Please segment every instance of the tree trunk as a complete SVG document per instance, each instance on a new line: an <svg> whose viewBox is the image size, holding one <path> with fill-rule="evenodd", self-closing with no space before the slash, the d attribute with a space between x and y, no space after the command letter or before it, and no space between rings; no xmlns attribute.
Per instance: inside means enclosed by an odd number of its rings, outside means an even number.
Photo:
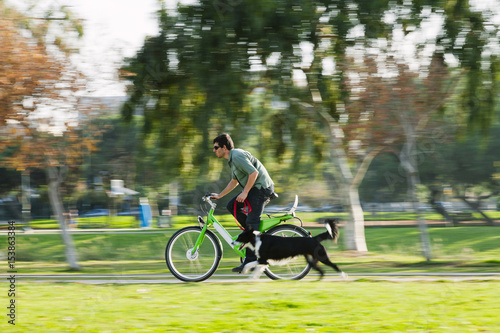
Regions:
<svg viewBox="0 0 500 333"><path fill-rule="evenodd" d="M359 186L367 170L370 163L377 154L368 154L370 158L365 158L354 176L350 166L349 159L346 152L343 147L344 132L335 119L325 110L320 92L317 86L317 82L313 80L309 80L309 86L314 106L301 102L300 105L310 112L318 112L328 125L330 132L330 137L332 144L332 150L337 168L339 170L341 187L344 199L344 206L349 212L350 218L346 224L344 241L347 249L362 252L367 252L367 248L364 230L364 216L359 197Z"/></svg>
<svg viewBox="0 0 500 333"><path fill-rule="evenodd" d="M346 200L346 205L348 209L350 215L350 219L346 225L345 230L346 234L345 241L346 248L350 250L354 250L362 252L368 251L367 248L364 230L364 217L362 208L360 203L359 196L359 192L357 188L347 185L343 187L346 194L348 195L345 196Z"/></svg>
<svg viewBox="0 0 500 333"><path fill-rule="evenodd" d="M342 147L341 137L343 136L341 128L333 119L330 122L331 137L333 145L333 152L335 161L340 174L340 178L345 201L344 205L348 210L351 219L346 223L345 232L346 232L345 243L347 249L357 251L364 252L368 251L367 248L364 230L364 216L360 201L358 188L362 178L359 174L359 168L355 178L349 166L348 156ZM368 165L366 165L365 174Z"/></svg>
<svg viewBox="0 0 500 333"><path fill-rule="evenodd" d="M454 226L459 222L458 220L448 213L448 212L444 206L436 201L438 191L434 189L430 190L432 191L429 202L433 209L444 217L446 221L450 223Z"/></svg>
<svg viewBox="0 0 500 333"><path fill-rule="evenodd" d="M29 191L30 187L31 187L30 182L30 174L29 170L24 170L21 175L22 191L21 189L22 195L22 218L25 231L26 230L31 230L30 224L31 220L31 199Z"/></svg>
<svg viewBox="0 0 500 333"><path fill-rule="evenodd" d="M65 246L65 251L66 259L71 269L76 271L81 269L78 263L76 247L69 232L64 214L63 206L59 191L59 186L62 180L62 177L57 167L48 167L47 171L49 182L49 197L53 211L58 221L59 227L60 225L62 239Z"/></svg>
<svg viewBox="0 0 500 333"><path fill-rule="evenodd" d="M412 192L412 206L417 215L418 226L419 228L423 254L427 261L430 261L432 258L432 254L430 238L425 218L424 218L419 206L416 196L415 192L416 186L413 186ZM415 175L409 177L417 178ZM417 179L412 179L414 180L410 182L413 182Z"/></svg>
<svg viewBox="0 0 500 333"><path fill-rule="evenodd" d="M404 145L400 155L400 161L408 176L408 195L413 208L417 215L418 226L420 231L420 235L423 255L427 261L430 261L432 257L430 240L425 219L424 219L419 206L416 192L417 186L419 183L416 148L416 141L413 135L409 134L407 137L407 141Z"/></svg>
<svg viewBox="0 0 500 333"><path fill-rule="evenodd" d="M333 146L332 150L337 169L339 170L339 175L344 201L344 206L348 210L350 217L346 224L344 241L347 249L355 251L366 252L367 248L364 230L364 217L362 208L360 202L358 188L367 170L370 163L380 150L375 150L364 159L354 177L349 164L348 156L343 148L342 139L344 135L342 129L335 120L328 113L323 110L320 102L321 98L319 92L311 88L313 99L316 103L317 107L304 103L299 103L303 108L311 112L318 112L329 126L330 132L330 138Z"/></svg>
<svg viewBox="0 0 500 333"><path fill-rule="evenodd" d="M463 201L471 208L475 211L482 215L487 224L492 226L495 224L493 220L484 213L480 208L480 199L478 199L478 202L474 203L469 200L465 197L461 197L459 198Z"/></svg>

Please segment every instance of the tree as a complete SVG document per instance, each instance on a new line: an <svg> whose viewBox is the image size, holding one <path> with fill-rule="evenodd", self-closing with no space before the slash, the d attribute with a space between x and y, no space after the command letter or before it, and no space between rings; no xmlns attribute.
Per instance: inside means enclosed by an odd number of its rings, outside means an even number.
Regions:
<svg viewBox="0 0 500 333"><path fill-rule="evenodd" d="M428 122L432 114L442 109L450 91L443 91L446 87L443 81L447 76L444 66L444 53L450 52L460 58L461 66L466 74L464 78L467 88L459 91L462 102L461 109L469 113L469 123L472 127L480 125L484 129L487 122L482 123L477 119L489 118L495 104L490 104L494 89L488 90L487 97L481 107L473 109L469 93L473 91L479 93L485 86L494 87L497 59L488 55L481 46L473 50L474 57L467 57L465 53L470 52L470 44L459 50L449 48L449 36L457 32L450 27L449 16L445 16L446 23L444 33L433 40L427 41L417 47L424 49L430 45L435 45L437 51L423 85L424 89L418 88L416 78L406 70L398 76L398 81L393 84L378 84L381 89L375 93L370 87L377 86L377 82L357 83L357 87L349 84L349 72L360 71L350 69L354 62L346 62L349 48L338 43L350 42L357 58L363 57L363 52L357 52L355 38L343 40L348 35L338 21L333 20L333 25L319 25L316 42L312 46L313 62L304 69L314 108L318 111L329 126L333 145L333 152L351 216L351 222L347 226L347 248L365 250L362 210L359 201L358 188L372 159L391 143L399 143L402 148L399 155L402 164L408 175L410 200L418 213L418 208L415 190L419 183L416 145L419 134ZM395 65L389 60L399 55L395 52L387 52L384 47L373 46L373 37L386 40L386 45L392 45L393 34L401 30L404 35L416 30L422 23L425 11L432 12L438 8L425 8L417 6L409 8L405 5L396 5L389 8L382 6L375 16L375 21L383 11L394 14L395 20L381 28L367 22L364 37L359 39L359 46L372 49L376 55L386 59L380 67L385 67L385 76L391 71L391 66L397 68L405 65ZM451 23L458 30L471 28L475 34L481 29L481 25L472 24L477 20L483 21L481 14L473 13L466 2L463 1L446 15L461 13L464 27ZM355 17L364 20L363 11L367 9L363 3L349 7L359 9L360 13L346 7L336 16L344 23L355 25ZM490 80L481 81L470 76L469 65L473 63L477 66L480 61L489 61L492 65L486 75L493 75ZM323 73L325 68L320 63L326 56L332 56L338 69L334 86ZM419 213L419 226L421 231L424 254L430 260L430 247L425 225ZM361 145L360 154L349 162L350 144L357 146ZM394 109L385 116L379 112L376 116L370 116L377 109L376 102L383 108ZM372 94L369 99L356 96L355 89L360 89ZM317 42L323 38L331 39L337 33L341 37L331 43ZM398 119L398 127L390 127L390 118ZM351 136L348 127L342 128L342 122L351 122ZM397 133L392 133L394 128L404 131L404 139ZM363 73L356 74L356 81L363 81ZM363 139L368 139L371 144L363 146ZM477 36L472 36L469 42L478 41ZM333 47L333 52L326 51L329 46ZM376 118L384 120L377 123ZM467 24L469 19L473 26ZM362 122L363 117L369 121Z"/></svg>
<svg viewBox="0 0 500 333"><path fill-rule="evenodd" d="M486 138L477 132L475 135L459 136L455 142L445 142L437 148L435 153L423 162L422 166L427 173L423 180L431 189L431 202L445 201L443 193L446 188L449 193L447 195L461 200L468 205L471 210L479 213L487 223L493 224L493 220L481 208L481 201L498 196L499 190L498 164L500 160L500 147L499 126L498 120L492 125L490 136ZM460 222L453 212L448 212L445 207L437 206L438 210L449 222Z"/></svg>
<svg viewBox="0 0 500 333"><path fill-rule="evenodd" d="M397 71L394 79L389 79L383 90L379 91L374 101L378 105L374 108L385 109L385 120L392 119L392 122L386 122L387 132L395 129L397 136L392 139L397 146L393 148L397 153L403 168L406 172L408 185L408 197L417 216L421 237L423 252L427 260L431 260L431 247L425 221L420 211L419 201L416 194L417 188L420 184L417 142L439 127L439 122L431 121L445 105L451 93L448 74L441 55L435 54L424 78L419 78L418 74L410 71L407 65L401 64L393 64L392 68ZM367 104L367 100L362 100Z"/></svg>
<svg viewBox="0 0 500 333"><path fill-rule="evenodd" d="M296 127L281 123L301 106L319 113L324 122L313 128L320 133L326 125L334 145L332 150L340 173L350 198L353 221L349 224L348 243L351 249L366 250L363 232L362 212L355 190L377 150L368 153L366 162L361 162L358 175L348 168L350 162L341 146L343 113L350 91L344 85L349 66L345 63L350 49L357 47L372 49L381 40L390 41L394 31L408 36L435 15L445 22L439 35L419 47L432 47L447 56L455 57L458 67L463 70L468 89L462 91L461 108L470 114L469 123L485 125L495 102L489 89L496 81L496 65L498 60L489 51L498 28L486 13L471 8L466 0L453 2L437 1L394 2L385 0L369 1L298 1L291 0L269 1L262 0L229 2L201 0L195 4L179 7L176 15L169 16L163 8L159 13L161 34L146 41L144 47L125 69L132 84L129 102L124 109L124 116L129 117L138 106L144 110L146 130L156 127L173 143L193 135L201 147L206 147L209 137L222 128L232 127L239 137L246 134L248 121L253 115L247 112L244 97L257 86L265 86L278 101L290 102L290 107L277 114L276 119L281 127L273 138L280 152L294 150L301 135L289 137ZM166 128L178 123L182 118L194 135L188 132L170 136L175 130ZM173 152L175 171L182 170L184 160L177 156L174 146L169 146L168 151ZM308 89L300 89L295 78L296 72L303 72ZM193 164L203 170L204 156L200 150ZM474 95L478 92L483 93L481 103L474 102ZM334 68L328 75L325 63L331 63Z"/></svg>
<svg viewBox="0 0 500 333"><path fill-rule="evenodd" d="M498 122L492 128L491 135L488 139L480 138L476 135L456 143L448 153L451 155L447 163L452 167L446 170L449 174L454 191L456 197L460 199L464 202L474 211L478 212L488 224L494 225L494 221L481 209L481 202L499 195L500 191L500 179L499 175L500 159L500 145L499 134L500 127Z"/></svg>
<svg viewBox="0 0 500 333"><path fill-rule="evenodd" d="M4 162L7 167L29 171L32 167L46 169L49 186L49 195L53 211L58 220L66 250L66 257L71 269L78 271L79 267L75 245L68 231L60 191L60 185L69 169L77 167L84 152L94 149L95 139L84 134L88 129L81 124L85 113L74 93L83 86L82 77L77 71L73 70L66 53L50 47L48 23L52 16L46 17L41 27L36 24L29 25L29 19L4 5L1 1L0 8L7 15L0 17L0 127L3 139L0 144L0 150L4 155Z"/></svg>

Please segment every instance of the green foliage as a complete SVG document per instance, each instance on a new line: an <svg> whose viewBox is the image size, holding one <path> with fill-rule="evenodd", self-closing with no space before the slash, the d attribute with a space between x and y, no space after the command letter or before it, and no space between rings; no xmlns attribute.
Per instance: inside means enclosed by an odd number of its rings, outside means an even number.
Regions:
<svg viewBox="0 0 500 333"><path fill-rule="evenodd" d="M495 97L498 85L498 57L487 53L489 40L497 40L498 26L490 26L491 13L487 12L483 13L472 11L469 1L463 0L454 2L448 2L444 8L445 12L445 27L446 34L440 41L447 51L457 57L460 62L460 67L466 71L467 87L461 95L462 107L468 111L469 117L468 122L471 128L480 128L483 132L489 128L495 109Z"/></svg>
<svg viewBox="0 0 500 333"><path fill-rule="evenodd" d="M495 176L498 172L498 168L495 167L497 161L500 161L500 128L498 122L492 126L489 138L485 138L479 133L470 136L461 140L454 142L433 143L433 150L423 154L421 162L423 171L422 176L425 183L440 186L444 183L451 186L456 190L455 194L463 195L466 190L476 186L483 186L486 191L498 191L500 185L498 180Z"/></svg>
<svg viewBox="0 0 500 333"><path fill-rule="evenodd" d="M244 1L221 7L211 1L201 1L198 5L179 6L177 16L170 16L163 8L159 13L160 35L146 40L143 47L136 56L127 60L127 65L123 67L124 77L133 82L129 101L124 105L122 112L125 119L131 121L134 110L141 108L144 113L143 124L144 132L159 148L155 156L156 168L162 167L167 177L172 180L178 177L191 180L206 179L211 139L223 132L229 132L238 145L254 137L254 132L261 135L259 158L267 159L264 149L267 145L280 161L285 154L285 137L290 133L295 137L302 136L292 129L301 117L284 111L278 111L269 106L274 94L262 97L253 90L256 86L252 81L269 83L269 87L278 88L278 95L290 96L292 65L300 60L296 47L301 40L314 40L316 10L313 2L279 1ZM266 79L258 72L250 73L251 63L267 64L267 57L273 53L280 54L282 59L276 66L270 65ZM252 107L259 98L263 101ZM186 181L184 185L193 186ZM249 92L253 93L247 98Z"/></svg>
<svg viewBox="0 0 500 333"><path fill-rule="evenodd" d="M364 36L356 40L367 46L376 38L390 39L394 28L400 24L406 34L418 27L429 13L438 13L445 18L445 32L437 40L437 50L455 55L466 76L459 107L468 111L470 126L479 125L484 128L489 125L494 104L497 59L488 55L487 37L495 34L497 27L492 25L487 12L482 13L472 10L467 1L424 1L401 2L355 0L351 1L297 1L291 0L269 1L205 1L179 6L176 14L168 13L163 7L158 13L160 35L146 39L142 49L123 66L123 77L132 83L128 101L121 112L127 121L135 119L142 124L145 137L140 160L152 160L140 166L139 173L155 173L164 177L166 183L181 178L182 185L191 189L212 179L222 170L210 161L210 144L212 138L225 131L232 134L238 146L252 150L252 146L257 147L255 155L265 161L270 169L286 173L288 177L312 170L306 177L311 178L323 165L329 146L323 122L316 117L306 113L291 100L310 102L310 94L294 85L293 72L304 59L300 45L305 42L313 45L314 61L306 74L320 89L324 106L334 118L338 117L337 102L345 100L348 94L343 84L347 68L342 67L347 48L357 42L348 35L352 27L359 25L364 26ZM321 60L332 55L337 65L335 76L324 76L321 71ZM331 49L320 51L324 37L332 42ZM390 11L396 15L393 22L385 21L384 16ZM275 102L290 103L285 108L275 108ZM144 117L133 118L135 110L142 110Z"/></svg>

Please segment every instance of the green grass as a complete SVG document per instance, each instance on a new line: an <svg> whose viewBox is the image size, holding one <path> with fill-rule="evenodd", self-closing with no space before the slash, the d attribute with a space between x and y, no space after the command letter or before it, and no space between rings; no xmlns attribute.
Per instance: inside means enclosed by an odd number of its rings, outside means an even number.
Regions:
<svg viewBox="0 0 500 333"><path fill-rule="evenodd" d="M101 217L80 218L76 219L79 223L78 228L137 228L140 222L131 216L105 216ZM364 212L365 221L407 221L416 220L417 216L414 212L382 212L378 213ZM303 222L316 222L321 219L334 216L342 220L348 220L348 213L337 213L301 212L297 214ZM30 227L37 229L54 229L58 228L57 220L45 219L43 220L34 220L30 222ZM173 227L178 228L196 223L196 217L183 215L172 217ZM233 227L235 224L234 217L229 214L220 214L228 212L220 209L217 213L217 219L225 226ZM440 221L444 219L440 214L433 212L424 212L423 217L429 221ZM500 219L500 212L494 211L489 211L485 213L492 219ZM480 220L483 218L477 213L473 213L472 220ZM156 226L156 219L152 225Z"/></svg>
<svg viewBox="0 0 500 333"><path fill-rule="evenodd" d="M216 283L125 285L38 284L18 283L16 299L17 311L16 326L8 326L6 316L0 323L0 330L5 332L162 332L379 332L499 332L498 303L500 296L500 282L402 282L398 283L361 281L353 282L272 281L253 283L243 281L236 283ZM0 293L0 303L4 305L8 302L6 293ZM8 288L4 282L0 288Z"/></svg>
<svg viewBox="0 0 500 333"><path fill-rule="evenodd" d="M499 332L498 303L500 296L500 281L436 282L390 282L365 279L356 281L273 281L265 279L254 283L244 280L233 283L217 283L210 280L204 283L176 284L93 285L70 283L34 283L27 279L18 279L16 285L16 326L9 326L6 315L0 323L0 332L256 332ZM331 257L346 273L406 272L500 272L500 228L483 226L473 227L429 228L434 258L431 262L424 261L420 253L418 228L365 228L369 252L363 254L346 251L343 245L343 231L338 245L328 242ZM102 274L168 274L163 255L165 245L174 229L158 233L109 233L104 230L90 234L74 234L73 238L78 250L83 273ZM68 274L61 237L57 234L26 234L18 233L16 237L16 274L38 273ZM238 258L224 244L224 256L218 273L228 273L238 262ZM5 280L0 285L0 304L5 307L9 304L7 293L9 287ZM0 247L0 257L5 258L6 245ZM325 230L321 228L309 228L315 234ZM6 244L6 236L0 236L0 244ZM231 230L235 235L239 230Z"/></svg>
<svg viewBox="0 0 500 333"><path fill-rule="evenodd" d="M369 228L365 230L369 253L358 253L344 250L342 229L338 244L326 242L331 257L348 273L365 272L500 272L500 227L477 226L475 227L429 228L432 245L433 260L426 263L420 252L420 238L418 228ZM118 233L100 232L89 234L76 233L72 235L78 251L80 264L84 273L97 273L116 274L120 273L143 274L168 273L164 260L164 250L173 229L158 233L143 232L135 233ZM66 273L67 267L65 261L64 248L59 234L18 234L16 238L16 265L20 273ZM224 253L218 273L229 273L231 268L238 263L240 258L223 241ZM315 234L323 231L323 228L308 228ZM6 244L6 236L0 236L0 243ZM0 255L5 252L6 246L0 249ZM230 230L234 235L240 230Z"/></svg>
<svg viewBox="0 0 500 333"><path fill-rule="evenodd" d="M161 254L172 232L158 233L115 233L101 232L103 233L83 234L73 234L73 240L78 250L80 259L84 261L91 260L144 260L161 258ZM61 236L57 234L19 234L16 240L17 245L16 257L17 261L65 261L64 247L62 241Z"/></svg>
<svg viewBox="0 0 500 333"><path fill-rule="evenodd" d="M90 217L78 218L73 221L76 223L71 225L81 229L88 228L135 228L139 227L139 221L135 217L131 216L104 216L102 217ZM34 229L55 229L59 228L57 220L51 219L38 219L30 221L29 226Z"/></svg>

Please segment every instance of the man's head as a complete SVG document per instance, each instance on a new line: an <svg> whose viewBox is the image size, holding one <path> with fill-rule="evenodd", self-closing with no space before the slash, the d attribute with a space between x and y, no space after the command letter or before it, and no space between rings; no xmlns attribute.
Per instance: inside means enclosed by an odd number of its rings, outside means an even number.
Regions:
<svg viewBox="0 0 500 333"><path fill-rule="evenodd" d="M213 140L214 146L214 147L217 146L224 147L224 145L227 150L230 150L234 148L234 145L230 135L225 133L220 135Z"/></svg>
<svg viewBox="0 0 500 333"><path fill-rule="evenodd" d="M224 158L228 159L229 157L230 150L234 148L234 145L232 140L229 134L222 134L214 139L213 142L214 146L213 150L215 154L218 158Z"/></svg>

